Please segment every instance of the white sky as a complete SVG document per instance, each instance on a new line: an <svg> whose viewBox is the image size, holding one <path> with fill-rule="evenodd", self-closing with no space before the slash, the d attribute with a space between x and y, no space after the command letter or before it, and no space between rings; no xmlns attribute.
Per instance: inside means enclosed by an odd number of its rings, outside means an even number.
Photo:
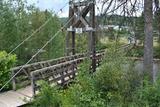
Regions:
<svg viewBox="0 0 160 107"><path fill-rule="evenodd" d="M27 0L29 4L33 4L34 2L35 6L36 6L40 8L42 10L48 9L53 11L57 13L59 10L60 12L60 9L66 5L66 6L63 10L63 11L58 13L58 16L63 17L68 17L68 4L69 0ZM97 9L97 5L101 10L102 5L101 7L101 3L97 3L96 8L96 14L100 13ZM100 1L104 1L102 0L96 0L97 2ZM117 10L115 13L119 13ZM138 14L139 16L141 12L139 12Z"/></svg>
<svg viewBox="0 0 160 107"><path fill-rule="evenodd" d="M56 12L57 13L60 9L66 5L66 6L63 10L63 11L58 13L59 16L62 17L67 17L68 15L68 4L66 4L70 1L68 0L27 0L29 4L33 4L34 2L35 6L36 6L40 8L42 10L48 9ZM98 12L97 8L96 10L96 14ZM100 6L100 4L96 4L99 6Z"/></svg>

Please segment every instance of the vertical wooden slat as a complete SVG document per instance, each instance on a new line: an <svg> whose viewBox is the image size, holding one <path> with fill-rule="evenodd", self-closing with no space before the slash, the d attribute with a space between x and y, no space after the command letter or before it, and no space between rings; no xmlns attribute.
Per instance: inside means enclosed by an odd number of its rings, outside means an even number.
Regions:
<svg viewBox="0 0 160 107"><path fill-rule="evenodd" d="M36 88L35 90L36 85L35 81L35 77L33 73L31 73L31 83L32 91L32 95L35 96L36 92Z"/></svg>
<svg viewBox="0 0 160 107"><path fill-rule="evenodd" d="M16 90L16 78L15 76L12 80L12 87L15 92ZM12 78L15 74L15 71L13 70L11 74Z"/></svg>
<svg viewBox="0 0 160 107"><path fill-rule="evenodd" d="M61 74L61 85L63 86L65 82L64 72L65 68L66 67L61 67L63 68L59 70L61 70L60 76Z"/></svg>

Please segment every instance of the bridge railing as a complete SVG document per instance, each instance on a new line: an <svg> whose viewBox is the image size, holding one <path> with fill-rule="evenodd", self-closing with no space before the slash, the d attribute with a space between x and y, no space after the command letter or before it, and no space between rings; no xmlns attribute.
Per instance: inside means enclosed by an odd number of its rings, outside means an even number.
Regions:
<svg viewBox="0 0 160 107"><path fill-rule="evenodd" d="M44 80L45 81L49 84L52 85L61 85L63 86L70 82L75 76L77 72L78 68L78 65L86 59L88 57L84 57L80 58L66 62L59 64L44 68L43 69L37 70L31 73L31 77L32 91L34 96L39 90L40 88L40 81ZM101 61L102 61L102 57L104 56L104 52L100 53L98 53L96 54L97 66L99 66ZM92 59L92 56L91 57Z"/></svg>
<svg viewBox="0 0 160 107"><path fill-rule="evenodd" d="M54 65L68 61L79 58L86 56L86 54L82 53L84 54L79 54L71 56L63 57L51 60L39 62L35 63L29 64L28 65L16 67L11 69L12 73L12 77L13 76L18 72L19 72L19 70L21 70L19 74L15 76L12 81L13 90L16 90L18 85L18 87L24 87L30 85L31 85L30 80L31 78L30 73L36 70L40 69ZM21 69L23 67L22 71Z"/></svg>
<svg viewBox="0 0 160 107"><path fill-rule="evenodd" d="M37 70L41 70L41 69L55 65L66 62L71 61L75 59L84 58L84 57L87 58L87 54L86 53L82 53L82 54L73 55L71 56L63 57L56 59L45 61L29 64L24 66L21 66L11 69L12 71L12 76L14 75L23 67L23 68L18 75L17 75L13 78L12 83L13 90L16 90L18 88L23 88L27 86L31 85L31 81L32 77L31 78L31 73ZM104 50L100 50L102 51L97 51L97 57L99 57L103 52L104 54ZM99 58L97 58L97 66L98 66L101 59L101 57ZM92 57L92 56L93 55L89 56ZM73 70L73 67L72 68Z"/></svg>
<svg viewBox="0 0 160 107"><path fill-rule="evenodd" d="M35 71L31 73L31 82L32 86L31 84L33 95L37 94L36 93L36 90L37 92L40 88L40 81L44 80L45 81L49 84L52 85L62 85L62 86L67 84L69 80L73 79L75 77L77 70L78 63L79 64L86 58L82 57L84 58L81 58L70 61L55 65L48 67L38 70Z"/></svg>

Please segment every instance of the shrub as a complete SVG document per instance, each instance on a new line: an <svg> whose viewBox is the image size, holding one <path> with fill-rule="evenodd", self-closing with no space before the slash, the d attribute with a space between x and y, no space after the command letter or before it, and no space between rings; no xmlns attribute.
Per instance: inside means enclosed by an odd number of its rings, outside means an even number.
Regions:
<svg viewBox="0 0 160 107"><path fill-rule="evenodd" d="M160 105L160 80L157 81L157 83L151 84L146 80L144 80L143 84L144 85L138 88L140 89L138 89L136 94L135 95L135 101L138 107L159 107Z"/></svg>
<svg viewBox="0 0 160 107"><path fill-rule="evenodd" d="M41 102L39 105L42 103L45 104L43 107L47 104L48 107L60 107L58 106L65 107L158 107L160 104L160 86L158 80L156 84L151 84L146 80L143 81L140 74L136 71L134 66L135 66L133 61L129 61L128 59L124 57L125 55L123 51L118 51L114 49L110 49L113 50L108 52L106 57L102 64L97 70L97 72L93 73L88 69L90 67L91 63L87 61L83 63L80 67L78 76L76 78L73 83L67 89L63 90L57 90L51 91L51 88L43 91L41 92L40 97L41 99L36 101ZM48 103L48 101L51 102L53 101L55 103ZM48 97L52 99L49 99L44 97ZM45 93L48 92L49 90L49 93ZM52 104L52 106L49 105ZM54 98L53 96L54 93Z"/></svg>
<svg viewBox="0 0 160 107"><path fill-rule="evenodd" d="M1 87L9 80L11 75L10 68L13 67L13 66L16 61L16 56L14 55L9 55L9 57L5 51L1 51L3 52L0 52L0 87ZM6 90L10 89L10 84L8 84L5 88L4 90Z"/></svg>
<svg viewBox="0 0 160 107"><path fill-rule="evenodd" d="M36 96L33 102L33 107L60 107L60 102L58 89L55 88L57 87L52 87L47 84L46 82L42 82L41 85L42 83L40 93Z"/></svg>
<svg viewBox="0 0 160 107"><path fill-rule="evenodd" d="M96 92L94 86L93 82L94 82L92 77L90 73L90 70L88 69L90 65L90 63L88 62L83 63L80 67L79 74L75 81L76 84L71 85L69 88L62 93L62 107L105 107L104 102L104 100L100 98L99 93Z"/></svg>

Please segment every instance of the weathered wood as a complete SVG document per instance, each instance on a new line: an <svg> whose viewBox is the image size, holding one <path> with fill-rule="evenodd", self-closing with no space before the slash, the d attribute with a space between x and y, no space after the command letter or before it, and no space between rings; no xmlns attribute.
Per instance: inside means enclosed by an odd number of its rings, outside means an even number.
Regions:
<svg viewBox="0 0 160 107"><path fill-rule="evenodd" d="M66 75L63 73L68 73L66 72L71 71L73 72L71 76L70 74L69 77L70 79L75 77L76 73L77 65L83 61L86 57L86 53L81 53L83 54L71 55L73 56L62 57L57 59L45 61L40 62L31 64L24 66L24 69L13 78L12 82L13 90L17 90L17 86L18 88L22 88L31 85L33 86L33 91L36 86L36 85L35 81L42 80L49 81L48 79L57 75ZM18 67L14 68L13 67L12 76L20 70L23 66ZM97 54L97 59L101 58L101 57L104 52L104 50L102 51L98 51ZM40 72L35 75L32 78L31 73L34 72L39 71L44 70L44 72ZM90 57L91 59L93 55L90 55ZM60 78L62 79L63 82L64 80L64 78ZM33 92L34 94L36 93L34 92ZM63 70L61 69L64 68ZM97 63L99 63L98 61Z"/></svg>
<svg viewBox="0 0 160 107"><path fill-rule="evenodd" d="M28 102L32 100L31 86L30 88L30 86L16 91L8 91L0 94L0 107L18 107L28 103Z"/></svg>
<svg viewBox="0 0 160 107"><path fill-rule="evenodd" d="M73 58L78 57L85 56L85 53L81 53L83 54L78 54L64 57L59 58L50 60L38 62L26 65L17 67L11 69L11 71L15 71L20 70L23 66L23 69L27 68L31 68L37 66L39 67L40 64L51 63L53 66L53 62L55 65L58 61L59 63L65 60L66 58L67 62L70 58ZM55 62L56 62L56 63L55 64ZM34 68L34 70L35 70L35 69Z"/></svg>
<svg viewBox="0 0 160 107"><path fill-rule="evenodd" d="M56 59L45 61L40 62L26 65L24 67L22 66L17 67L12 69L12 73L11 77L12 76L16 73L23 67L24 68L20 71L21 72L17 74L15 78L13 78L12 84L13 90L16 90L17 84L20 85L20 83L24 82L29 81L30 81L31 76L30 75L31 72L36 70L41 69L45 67L49 67L49 66L61 63L72 60L73 59L75 59L85 56L85 53L81 53L83 54L72 55L72 56L63 57ZM18 78L23 76L28 76L28 80L27 79L21 80L22 79L18 80ZM22 85L21 85L22 87L24 86ZM28 85L30 85L29 83ZM18 81L15 81L16 80Z"/></svg>
<svg viewBox="0 0 160 107"><path fill-rule="evenodd" d="M15 92L16 88L16 80L15 79L17 78L13 78L12 81L12 88ZM15 74L15 72L13 70L11 73L12 78Z"/></svg>
<svg viewBox="0 0 160 107"><path fill-rule="evenodd" d="M16 89L16 85L17 83L19 87L22 84L20 84L21 82L26 85L28 84L24 82L27 82L32 85L27 87L19 90L6 92L0 94L0 107L14 107L21 106L29 102L25 102L24 99L28 101L31 101L32 97L38 93L40 88L40 84L37 83L41 80L44 80L53 86L54 85L61 85L63 86L68 84L74 79L74 75L77 75L78 66L83 60L87 58L86 55L81 55L73 58L74 57L69 57L68 61L64 60L65 58L59 62L63 61L62 63L54 65L40 69L30 72L26 71L30 76L30 81L27 80L28 77L24 72L17 76L13 79L12 84L15 84L15 87L12 88ZM103 54L100 52L97 53L97 58L100 58ZM12 75L16 74L15 73L13 70ZM92 55L89 57L92 58ZM40 64L39 66L41 66ZM77 59L74 59L75 58Z"/></svg>
<svg viewBox="0 0 160 107"><path fill-rule="evenodd" d="M69 19L71 19L70 15L71 16L72 14L72 16L76 16L69 25L70 28L67 29L72 29L67 31L69 32L67 33L72 32L72 51L74 54L75 46L74 48L75 44L74 42L75 40L75 36L73 36L75 32L75 29L78 28L82 28L83 33L84 32L89 32L87 31L91 32L88 39L89 41L89 50L90 48L89 53L90 53L92 49L91 46L95 44L95 39L94 39L95 37L92 39L92 35L95 36L94 33L95 32L94 28L95 30L95 5L94 0L88 0L84 1L79 1L81 2L75 1L70 1L69 3L70 5L69 10ZM90 11L90 17L89 15L90 21L90 22L87 21L86 16ZM69 46L69 41L66 37L67 45L66 49L68 46L69 48L68 44ZM89 58L90 57L89 55L91 54L88 54ZM94 59L93 61L95 62ZM92 42L93 40L93 44ZM95 47L94 45L93 47Z"/></svg>
<svg viewBox="0 0 160 107"><path fill-rule="evenodd" d="M36 88L36 81L43 80L44 80L44 79L49 81L49 80L48 78L53 77L53 75L61 74L60 75L60 76L56 78L53 78L53 80L50 80L51 81L58 82L60 79L61 81L62 86L64 82L65 84L65 77L70 75L73 73L64 74L64 68L68 68L66 67L73 65L71 64L76 62L75 61L78 63L79 63L85 58L80 58L72 61L66 62L65 62L61 64L56 65L48 67L38 70L35 71L31 73L32 79L31 81L33 89L32 87L32 89L34 96L36 92L35 86ZM42 76L41 78L39 74L41 73L45 74L45 77L42 78ZM50 70L51 69L53 70Z"/></svg>
<svg viewBox="0 0 160 107"><path fill-rule="evenodd" d="M35 89L36 86L35 81L35 77L31 72L31 81L32 93L34 96L36 94Z"/></svg>
<svg viewBox="0 0 160 107"><path fill-rule="evenodd" d="M56 83L63 86L75 77L77 71L77 67L81 62L87 58L86 56L84 57L83 57L69 61L58 64L48 67L31 72L32 80L31 79L32 87L34 88L32 88L34 96L36 93L36 91L38 91L40 87L37 83L39 80L43 80L49 83L50 84ZM101 59L100 61L101 58L104 54L104 52L100 53L99 52L96 56L97 60L98 59L100 60L96 62L98 63L96 64L100 63ZM93 55L89 56L92 58ZM39 74L43 74L43 78L42 75Z"/></svg>
<svg viewBox="0 0 160 107"><path fill-rule="evenodd" d="M74 1L74 5L77 6L86 6L90 3L93 3L93 0L83 0L85 1L75 2Z"/></svg>

